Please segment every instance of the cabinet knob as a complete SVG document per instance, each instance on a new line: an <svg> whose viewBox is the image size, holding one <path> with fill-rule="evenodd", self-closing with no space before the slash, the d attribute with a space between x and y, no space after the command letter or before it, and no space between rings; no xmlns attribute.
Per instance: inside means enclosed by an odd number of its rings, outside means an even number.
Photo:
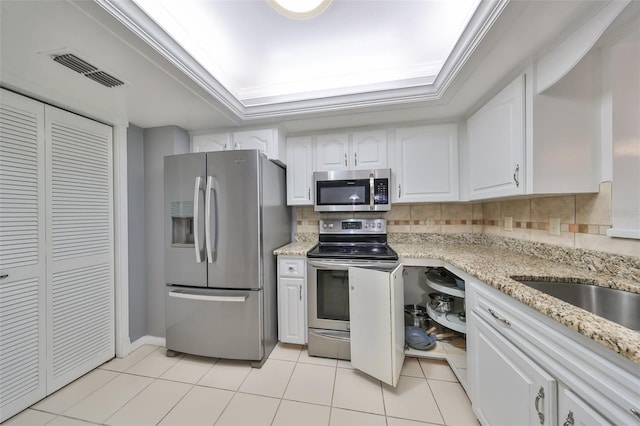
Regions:
<svg viewBox="0 0 640 426"><path fill-rule="evenodd" d="M354 153L354 166L357 166L357 153L358 152Z"/></svg>
<svg viewBox="0 0 640 426"><path fill-rule="evenodd" d="M5 279L9 277L9 274L7 273L2 273L4 274L0 274L0 279Z"/></svg>
<svg viewBox="0 0 640 426"><path fill-rule="evenodd" d="M516 167L513 176L513 178L516 184L516 187L519 188L519 164L516 164Z"/></svg>
<svg viewBox="0 0 640 426"><path fill-rule="evenodd" d="M293 272L294 271L294 267L293 266L289 266L288 268L289 272Z"/></svg>
<svg viewBox="0 0 640 426"><path fill-rule="evenodd" d="M348 165L347 160L347 154L345 153L344 157L345 167Z"/></svg>
<svg viewBox="0 0 640 426"><path fill-rule="evenodd" d="M308 200L311 200L310 188L308 188Z"/></svg>
<svg viewBox="0 0 640 426"><path fill-rule="evenodd" d="M399 183L398 188L399 188L398 191L398 197L401 198L401 186Z"/></svg>

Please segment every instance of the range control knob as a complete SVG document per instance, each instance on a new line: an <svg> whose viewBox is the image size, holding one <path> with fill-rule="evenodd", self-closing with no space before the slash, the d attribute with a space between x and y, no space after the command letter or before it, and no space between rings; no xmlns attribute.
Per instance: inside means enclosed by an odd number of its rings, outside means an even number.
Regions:
<svg viewBox="0 0 640 426"><path fill-rule="evenodd" d="M325 223L323 223L322 226L325 230L327 228L327 224Z"/></svg>
<svg viewBox="0 0 640 426"><path fill-rule="evenodd" d="M329 223L329 225L328 225L331 230L334 226L334 224L333 223Z"/></svg>

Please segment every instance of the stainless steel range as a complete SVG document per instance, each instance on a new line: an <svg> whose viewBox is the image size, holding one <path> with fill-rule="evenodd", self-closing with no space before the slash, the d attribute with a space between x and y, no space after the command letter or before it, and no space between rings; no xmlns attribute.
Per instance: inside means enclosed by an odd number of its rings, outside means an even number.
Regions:
<svg viewBox="0 0 640 426"><path fill-rule="evenodd" d="M351 359L350 347L349 286L349 267L355 266L360 268L392 271L398 264L398 255L387 243L386 223L385 219L327 219L319 221L319 244L308 253L308 350L310 355L344 359Z"/></svg>

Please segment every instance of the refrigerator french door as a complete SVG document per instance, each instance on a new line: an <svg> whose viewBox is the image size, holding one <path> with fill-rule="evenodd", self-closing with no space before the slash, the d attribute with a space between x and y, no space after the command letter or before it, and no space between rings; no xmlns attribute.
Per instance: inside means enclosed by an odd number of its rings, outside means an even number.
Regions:
<svg viewBox="0 0 640 426"><path fill-rule="evenodd" d="M275 264L274 249L290 241L290 215L286 203L283 169L268 160L257 149L206 153L196 153L165 157L165 206L166 212L165 279L167 285L166 300L166 346L171 351L214 357L251 360L261 362L275 344L277 338Z"/></svg>

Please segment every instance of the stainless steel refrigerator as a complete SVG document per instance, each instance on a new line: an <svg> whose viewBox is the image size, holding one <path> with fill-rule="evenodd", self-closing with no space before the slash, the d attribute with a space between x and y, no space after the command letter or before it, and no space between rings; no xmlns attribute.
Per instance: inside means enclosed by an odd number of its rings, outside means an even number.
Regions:
<svg viewBox="0 0 640 426"><path fill-rule="evenodd" d="M276 261L273 250L289 242L291 234L291 213L286 204L285 171L256 150L237 150L167 156L164 163L165 215L166 346L169 354L185 353L218 358L250 360L254 366L261 366L277 342Z"/></svg>

